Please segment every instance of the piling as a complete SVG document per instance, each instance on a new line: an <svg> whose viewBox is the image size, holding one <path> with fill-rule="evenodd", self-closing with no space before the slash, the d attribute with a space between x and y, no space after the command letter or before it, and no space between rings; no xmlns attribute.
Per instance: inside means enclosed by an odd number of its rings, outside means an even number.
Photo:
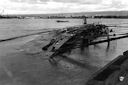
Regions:
<svg viewBox="0 0 128 85"><path fill-rule="evenodd" d="M85 22L82 24L87 24L87 20L85 16L83 20Z"/></svg>

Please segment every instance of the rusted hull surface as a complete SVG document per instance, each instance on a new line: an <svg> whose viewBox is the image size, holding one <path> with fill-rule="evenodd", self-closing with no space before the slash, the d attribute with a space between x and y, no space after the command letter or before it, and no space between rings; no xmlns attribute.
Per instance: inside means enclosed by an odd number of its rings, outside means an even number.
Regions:
<svg viewBox="0 0 128 85"><path fill-rule="evenodd" d="M71 27L60 30L58 30L54 31L53 35L54 39L53 37L54 42L51 44L52 41L50 39L48 45L45 47L49 50L45 50L45 52L52 52L52 55L51 56L55 55L53 56L55 56L61 53L61 54L76 47L78 47L78 46L75 46L79 44L79 46L80 47L86 46L88 44L92 41L100 36L103 36L104 34L108 34L108 32L104 30L108 29L107 28L107 26L98 24L98 25L91 24L87 24L85 25L78 26L74 27Z"/></svg>

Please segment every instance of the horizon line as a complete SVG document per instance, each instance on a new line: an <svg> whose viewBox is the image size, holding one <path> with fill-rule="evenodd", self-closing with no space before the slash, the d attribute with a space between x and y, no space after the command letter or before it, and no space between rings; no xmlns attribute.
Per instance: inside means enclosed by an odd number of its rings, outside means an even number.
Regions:
<svg viewBox="0 0 128 85"><path fill-rule="evenodd" d="M113 10L109 10L107 11L92 11L88 12L90 11L86 12L82 11L83 12L68 12L56 13L29 13L31 14L27 13L23 13L19 14L21 13L17 14L1 14L4 15L35 15L38 14L36 15L41 14L43 15L48 14L70 14L75 13L73 14L78 13L87 13L100 12L98 13L103 12L127 12L128 10L116 10L118 11Z"/></svg>

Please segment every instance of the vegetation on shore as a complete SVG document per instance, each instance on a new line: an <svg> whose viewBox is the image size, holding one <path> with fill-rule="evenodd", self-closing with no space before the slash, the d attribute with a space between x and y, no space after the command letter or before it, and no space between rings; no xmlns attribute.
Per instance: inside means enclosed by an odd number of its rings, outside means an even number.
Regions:
<svg viewBox="0 0 128 85"><path fill-rule="evenodd" d="M126 16L118 16L114 15L116 16L112 16L108 15L104 16L100 15L102 16L94 16L94 18L119 18L124 19L128 19L128 15Z"/></svg>
<svg viewBox="0 0 128 85"><path fill-rule="evenodd" d="M0 15L0 19L5 19L18 18L19 19L23 17L15 16L4 15Z"/></svg>
<svg viewBox="0 0 128 85"><path fill-rule="evenodd" d="M16 14L12 15L2 14L1 12L0 17L0 19L9 19L13 18L22 19L61 19L62 17L62 19L66 18L69 19L69 18L73 19L77 19L86 18L84 17L89 18L95 18L93 19L98 18L107 18L111 19L109 18L122 19L128 19L128 11L97 11L93 12L81 12L67 13L59 13L45 14Z"/></svg>

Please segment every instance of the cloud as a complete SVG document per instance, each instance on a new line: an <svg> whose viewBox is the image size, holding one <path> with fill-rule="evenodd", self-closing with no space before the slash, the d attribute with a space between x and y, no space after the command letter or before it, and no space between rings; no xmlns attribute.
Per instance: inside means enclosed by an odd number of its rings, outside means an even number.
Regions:
<svg viewBox="0 0 128 85"><path fill-rule="evenodd" d="M123 1L119 0L112 0L111 8L112 7L117 8L121 8L119 9L124 8L125 8L127 4L128 3L123 3Z"/></svg>
<svg viewBox="0 0 128 85"><path fill-rule="evenodd" d="M121 10L128 10L128 0L0 0L0 7L1 11L3 9L5 10L5 14L12 14L16 13L15 14L19 13L21 14L28 13L26 14L35 13L60 13L64 12L62 13L69 12L82 12L103 11Z"/></svg>
<svg viewBox="0 0 128 85"><path fill-rule="evenodd" d="M12 2L23 3L36 4L40 4L45 3L50 1L48 0L9 0Z"/></svg>
<svg viewBox="0 0 128 85"><path fill-rule="evenodd" d="M99 6L99 10L104 10L111 11L115 11L128 10L128 1L126 0L103 0L100 7Z"/></svg>
<svg viewBox="0 0 128 85"><path fill-rule="evenodd" d="M98 4L103 0L52 0L56 2L67 3L72 3L85 4Z"/></svg>
<svg viewBox="0 0 128 85"><path fill-rule="evenodd" d="M36 3L35 4L31 4L27 2L28 3L24 2L25 3L14 2L6 0L1 3L0 4L0 8L3 9L4 9L4 14L20 14L18 13L23 14L27 14L25 13L29 14L33 13L31 14L36 13L56 13L67 12L65 11L69 12L69 10L67 10L71 5L72 4L67 4L52 2L48 2L44 4L45 3L40 4ZM5 3L7 4L4 4ZM71 12L71 9L70 10Z"/></svg>
<svg viewBox="0 0 128 85"><path fill-rule="evenodd" d="M23 3L36 4L43 3L52 2L65 3L71 3L84 4L97 4L101 3L102 0L9 0L12 2Z"/></svg>

